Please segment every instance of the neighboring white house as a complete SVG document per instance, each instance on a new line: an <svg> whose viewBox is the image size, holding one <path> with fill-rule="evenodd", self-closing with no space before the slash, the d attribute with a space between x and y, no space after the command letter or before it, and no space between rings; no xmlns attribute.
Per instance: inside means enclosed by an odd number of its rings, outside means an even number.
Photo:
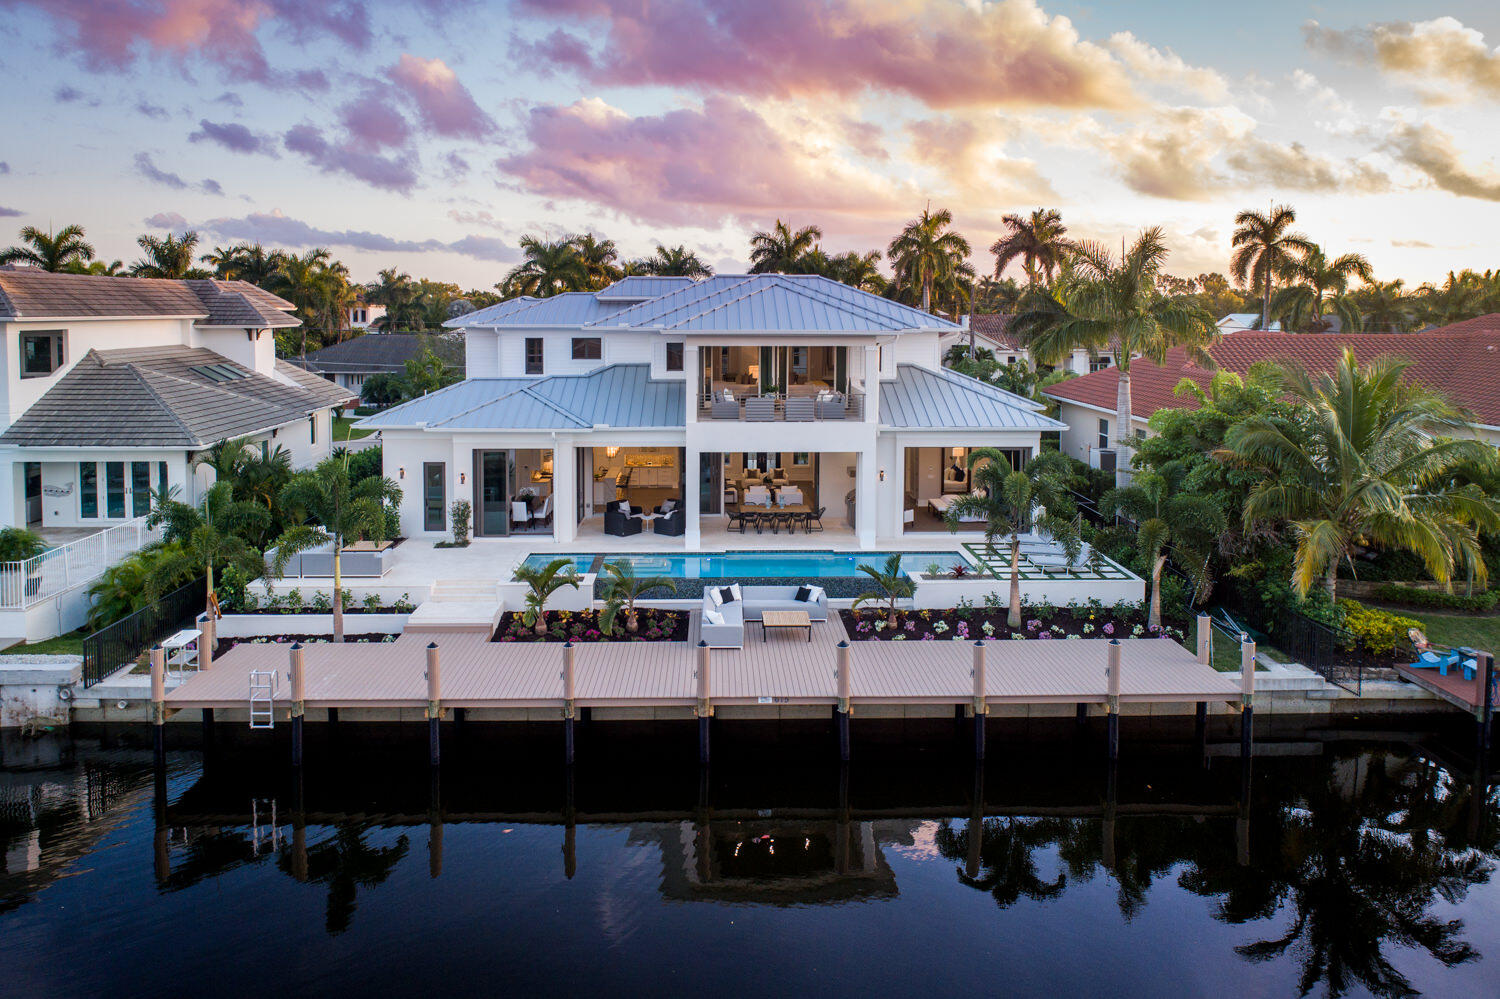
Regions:
<svg viewBox="0 0 1500 999"><path fill-rule="evenodd" d="M1216 325L1220 333L1225 334L1241 332L1281 332L1281 325L1279 321L1271 321L1264 331L1257 328L1260 318L1260 313L1230 313L1222 317L1217 321Z"/></svg>
<svg viewBox="0 0 1500 999"><path fill-rule="evenodd" d="M1001 363L1031 362L1030 352L1009 330L1010 314L974 314L962 318L958 326L940 334L940 357L954 345L969 346L971 341L976 349L989 349ZM1083 349L1072 350L1055 368L1081 375L1111 367L1116 362L1116 351L1112 346L1093 352Z"/></svg>
<svg viewBox="0 0 1500 999"><path fill-rule="evenodd" d="M406 362L418 356L425 344L446 362L462 372L464 363L463 337L449 333L433 335L406 333L370 333L356 336L306 355L306 368L358 396L366 380L373 375L385 373L400 374L405 372Z"/></svg>
<svg viewBox="0 0 1500 999"><path fill-rule="evenodd" d="M245 281L163 280L76 275L0 267L0 479L0 510L5 524L38 528L103 528L147 513L152 490L175 485L185 499L195 499L213 473L193 466L198 453L222 439L239 436L287 448L298 467L330 454L331 408L350 394L274 356L273 330L298 325L291 304Z"/></svg>
<svg viewBox="0 0 1500 999"><path fill-rule="evenodd" d="M386 316L387 309L386 305L378 305L362 302L358 302L347 309L347 324L350 329L363 330L369 330L378 322Z"/></svg>
<svg viewBox="0 0 1500 999"><path fill-rule="evenodd" d="M650 511L676 503L686 514L662 518L654 533L681 534L686 549L700 548L703 524L723 525L769 486L793 506L822 511L829 528L849 532L862 548L916 529L945 529L936 513L969 488L965 467L969 448L994 446L1018 466L1039 449L1041 432L1062 429L1036 403L942 368L940 337L962 330L954 323L819 276L719 275L697 282L685 278L629 277L595 293L512 299L448 322L466 333L466 380L360 421L382 432L385 473L404 487L400 527L406 536L439 537L449 532L449 505L458 498L472 501L474 533L481 538L540 533L566 544L589 535L634 533L639 527L619 505ZM778 540L769 532L745 534L744 543L774 548Z"/></svg>

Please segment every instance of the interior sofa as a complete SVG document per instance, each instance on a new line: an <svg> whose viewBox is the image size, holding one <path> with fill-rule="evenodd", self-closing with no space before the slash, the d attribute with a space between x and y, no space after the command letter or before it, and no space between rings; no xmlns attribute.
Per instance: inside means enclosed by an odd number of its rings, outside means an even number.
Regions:
<svg viewBox="0 0 1500 999"><path fill-rule="evenodd" d="M606 534L614 536L629 536L641 533L643 523L641 517L642 507L631 505L629 514L619 509L624 501L611 501L604 511L604 529Z"/></svg>
<svg viewBox="0 0 1500 999"><path fill-rule="evenodd" d="M798 585L786 586L741 586L742 599L719 606L715 605L706 586L700 611L703 616L701 624L701 636L710 648L743 648L745 623L760 621L765 610L805 611L811 621L819 622L828 620L828 602L826 593L806 602L795 600ZM724 615L725 624L712 624L705 615L710 610L716 610Z"/></svg>

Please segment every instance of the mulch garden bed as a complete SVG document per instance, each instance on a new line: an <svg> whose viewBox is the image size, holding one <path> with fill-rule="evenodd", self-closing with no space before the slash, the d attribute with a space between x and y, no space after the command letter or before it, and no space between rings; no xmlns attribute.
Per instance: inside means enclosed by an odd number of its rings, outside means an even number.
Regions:
<svg viewBox="0 0 1500 999"><path fill-rule="evenodd" d="M638 608L639 628L633 635L625 630L625 616L623 612L616 617L616 631L612 634L603 633L599 624L600 612L595 610L573 611L549 611L546 616L546 633L540 636L522 620L522 613L505 611L492 638L495 642L595 642L618 641L655 642L681 642L687 639L690 619L688 611Z"/></svg>
<svg viewBox="0 0 1500 999"><path fill-rule="evenodd" d="M230 638L220 638L215 656L221 656L234 647L246 644L277 644L289 647L295 643L307 645L332 643L331 635L325 634L317 635L288 635ZM344 643L385 643L394 642L399 636L395 634L379 633L353 634L345 633Z"/></svg>
<svg viewBox="0 0 1500 999"><path fill-rule="evenodd" d="M895 628L887 627L885 611L867 605L856 611L840 610L845 628L852 640L884 641L991 640L1054 640L1076 638L1116 638L1167 637L1182 642L1186 636L1180 628L1167 624L1158 632L1146 626L1146 613L1139 609L1125 610L1108 607L1060 608L1022 607L1022 627L1013 629L1007 623L1008 609L983 607L947 609L897 610Z"/></svg>

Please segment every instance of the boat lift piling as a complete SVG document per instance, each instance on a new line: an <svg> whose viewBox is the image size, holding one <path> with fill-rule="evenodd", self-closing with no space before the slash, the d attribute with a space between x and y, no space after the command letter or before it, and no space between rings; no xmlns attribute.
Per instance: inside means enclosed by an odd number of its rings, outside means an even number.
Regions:
<svg viewBox="0 0 1500 999"><path fill-rule="evenodd" d="M697 702L695 708L698 725L698 752L700 766L707 767L710 762L710 724L713 713L713 708L711 696L710 649L706 641L700 639L697 649L697 666L695 675L697 682Z"/></svg>
<svg viewBox="0 0 1500 999"><path fill-rule="evenodd" d="M835 675L837 680L837 702L835 713L840 762L845 764L849 763L851 752L850 731L852 686L851 667L852 653L848 639L842 639L836 649Z"/></svg>
<svg viewBox="0 0 1500 999"><path fill-rule="evenodd" d="M561 678L563 687L563 714L564 764L569 767L573 766L575 761L576 680L575 664L576 650L572 642L568 641L563 645Z"/></svg>
<svg viewBox="0 0 1500 999"><path fill-rule="evenodd" d="M1118 639L1111 639L1107 647L1108 662L1107 671L1107 727L1108 759L1112 764L1119 759L1119 726L1122 656L1122 647Z"/></svg>
<svg viewBox="0 0 1500 999"><path fill-rule="evenodd" d="M294 767L302 767L304 758L304 724L306 693L305 670L305 653L301 643L294 643L289 652L289 675L292 693L291 718L292 762Z"/></svg>
<svg viewBox="0 0 1500 999"><path fill-rule="evenodd" d="M150 649L149 658L150 664L151 720L153 728L153 756L155 766L158 772L163 772L165 765L165 752L164 729L166 716L165 701L165 652L159 644Z"/></svg>
<svg viewBox="0 0 1500 999"><path fill-rule="evenodd" d="M1242 632L1241 642L1241 756L1248 760L1253 752L1253 699L1254 695L1256 643Z"/></svg>
<svg viewBox="0 0 1500 999"><path fill-rule="evenodd" d="M436 767L440 765L441 755L440 722L442 718L439 645L435 642L430 642L426 648L426 677L428 700L426 712L429 732L429 766Z"/></svg>
<svg viewBox="0 0 1500 999"><path fill-rule="evenodd" d="M983 763L986 752L986 724L988 712L987 699L987 685L985 642L981 639L973 643L973 663L971 671L973 684L972 709L974 719L973 740L975 761Z"/></svg>

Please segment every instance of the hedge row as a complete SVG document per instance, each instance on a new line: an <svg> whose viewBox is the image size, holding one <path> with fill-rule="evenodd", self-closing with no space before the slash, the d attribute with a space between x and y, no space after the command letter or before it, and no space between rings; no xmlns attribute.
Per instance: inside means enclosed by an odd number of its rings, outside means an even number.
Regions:
<svg viewBox="0 0 1500 999"><path fill-rule="evenodd" d="M1492 590L1467 596L1435 590L1403 586L1396 584L1387 584L1376 588L1373 593L1375 599L1382 602L1422 608L1441 609L1476 612L1492 611L1500 600L1500 590Z"/></svg>

